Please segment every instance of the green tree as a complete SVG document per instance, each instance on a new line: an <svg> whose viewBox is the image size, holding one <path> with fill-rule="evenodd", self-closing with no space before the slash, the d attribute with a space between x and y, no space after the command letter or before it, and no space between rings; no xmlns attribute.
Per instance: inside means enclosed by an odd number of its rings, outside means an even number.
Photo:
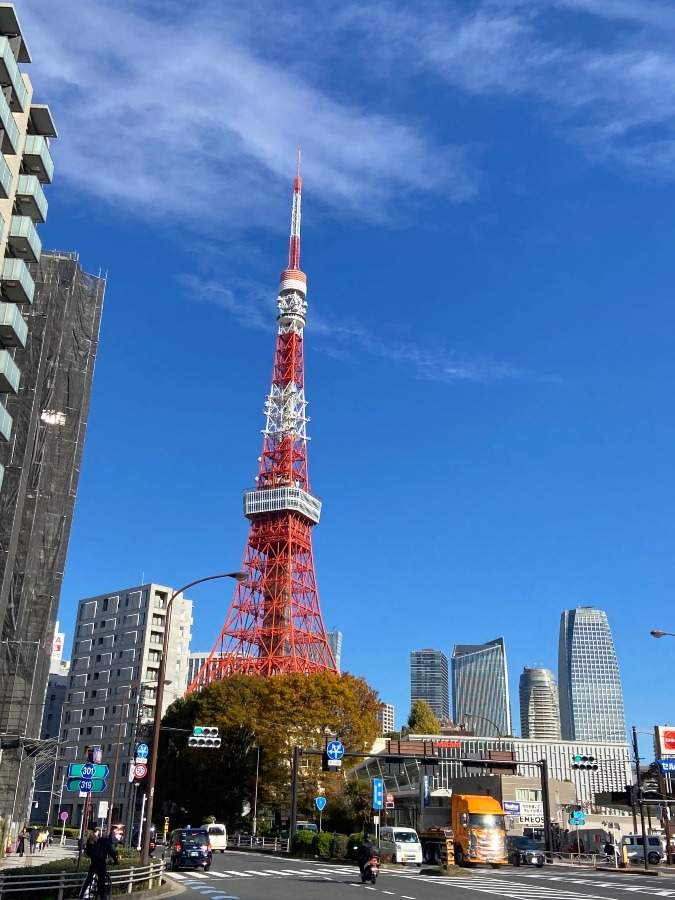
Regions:
<svg viewBox="0 0 675 900"><path fill-rule="evenodd" d="M421 734L436 735L440 734L440 723L427 702L423 700L413 700L411 707L411 711L408 718L407 727L408 732L415 734Z"/></svg>
<svg viewBox="0 0 675 900"><path fill-rule="evenodd" d="M322 749L327 735L337 735L349 751L367 753L377 736L378 728L376 714L381 705L377 695L364 680L348 674L323 673L316 675L295 675L270 677L238 676L224 679L172 704L164 717L156 788L158 816L170 814L172 821L199 821L211 814L232 826L240 824L247 803L252 806L258 765L258 810L278 811L287 816L290 805L291 762L295 745L310 749ZM298 815L314 815L317 792L338 777L333 773L322 773L320 756L306 756L303 761L299 790ZM220 729L221 747L214 750L187 748L188 733L195 724L216 726Z"/></svg>

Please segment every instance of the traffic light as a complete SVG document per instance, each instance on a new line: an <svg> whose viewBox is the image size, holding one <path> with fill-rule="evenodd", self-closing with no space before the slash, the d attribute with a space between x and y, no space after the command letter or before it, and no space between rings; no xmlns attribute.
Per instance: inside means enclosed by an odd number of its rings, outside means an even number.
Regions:
<svg viewBox="0 0 675 900"><path fill-rule="evenodd" d="M633 807L635 803L634 796L634 787L631 783L631 785L625 785L626 796L625 794L626 801L626 805Z"/></svg>
<svg viewBox="0 0 675 900"><path fill-rule="evenodd" d="M188 747L211 748L219 748L221 745L221 740L218 734L219 728L211 726L194 726L192 735L188 739Z"/></svg>
<svg viewBox="0 0 675 900"><path fill-rule="evenodd" d="M595 757L577 754L572 757L572 769L577 770L589 770L598 771L598 765L596 764Z"/></svg>

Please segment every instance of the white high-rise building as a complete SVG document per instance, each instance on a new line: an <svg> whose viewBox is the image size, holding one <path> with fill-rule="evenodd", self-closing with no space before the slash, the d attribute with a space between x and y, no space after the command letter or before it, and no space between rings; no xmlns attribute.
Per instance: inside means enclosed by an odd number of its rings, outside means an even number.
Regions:
<svg viewBox="0 0 675 900"><path fill-rule="evenodd" d="M592 607L580 607L562 612L560 627L558 677L560 700L561 733L564 740L623 743L627 740L622 690L617 658L611 633L605 611Z"/></svg>
<svg viewBox="0 0 675 900"><path fill-rule="evenodd" d="M538 667L525 667L520 677L519 688L521 735L525 739L548 741L559 740L561 736L559 702L558 692L555 677L549 669Z"/></svg>
<svg viewBox="0 0 675 900"><path fill-rule="evenodd" d="M95 800L111 800L114 764L119 741L119 765L113 802L113 821L125 822L130 810L131 786L128 775L138 728L154 720L156 693L166 621L167 604L174 590L155 584L147 584L80 600L72 647L72 656L61 735L61 744L57 766L56 783L60 782L70 763L86 761L86 747L101 747L102 762L110 767L106 790L96 795ZM184 694L187 682L189 642L191 638L192 602L179 594L172 603L162 715L172 702ZM65 795L60 810L69 812L69 823L79 824L83 811L83 801L74 794Z"/></svg>
<svg viewBox="0 0 675 900"><path fill-rule="evenodd" d="M389 734L395 731L394 718L395 720L395 709L393 705L389 704L383 704L382 708L377 713L377 718L380 725L380 736Z"/></svg>

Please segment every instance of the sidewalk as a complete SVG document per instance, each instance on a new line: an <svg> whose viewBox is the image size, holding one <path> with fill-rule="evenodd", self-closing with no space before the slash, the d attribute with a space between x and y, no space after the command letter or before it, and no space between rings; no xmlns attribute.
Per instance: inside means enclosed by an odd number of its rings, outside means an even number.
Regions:
<svg viewBox="0 0 675 900"><path fill-rule="evenodd" d="M44 848L41 852L29 853L19 856L15 851L0 859L0 870L4 870L12 868L34 867L43 865L54 860L70 858L77 859L77 845L75 841L66 839L66 846L61 846L57 837L52 845Z"/></svg>

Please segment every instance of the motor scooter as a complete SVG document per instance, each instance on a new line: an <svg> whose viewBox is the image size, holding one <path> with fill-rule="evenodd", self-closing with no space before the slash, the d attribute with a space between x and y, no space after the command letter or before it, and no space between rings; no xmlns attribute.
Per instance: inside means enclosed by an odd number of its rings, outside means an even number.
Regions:
<svg viewBox="0 0 675 900"><path fill-rule="evenodd" d="M376 882L379 872L379 860L373 856L365 863L361 876L362 883L369 881L374 885Z"/></svg>

